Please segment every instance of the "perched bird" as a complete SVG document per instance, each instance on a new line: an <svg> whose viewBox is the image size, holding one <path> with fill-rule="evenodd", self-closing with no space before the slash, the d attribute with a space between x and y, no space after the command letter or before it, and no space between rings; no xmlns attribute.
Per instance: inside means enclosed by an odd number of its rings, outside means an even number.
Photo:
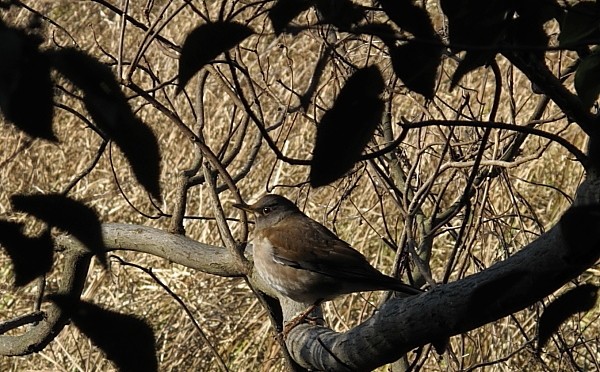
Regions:
<svg viewBox="0 0 600 372"><path fill-rule="evenodd" d="M423 292L406 284L399 280L385 275L370 265L366 258L324 226L302 213L293 202L280 195L270 194L263 197L252 205L235 203L234 207L253 213L257 219L252 238L254 263L255 268L262 279L279 293L297 302L318 306L322 301L330 300L340 295L355 292L381 290L392 290L412 294L418 294Z"/></svg>

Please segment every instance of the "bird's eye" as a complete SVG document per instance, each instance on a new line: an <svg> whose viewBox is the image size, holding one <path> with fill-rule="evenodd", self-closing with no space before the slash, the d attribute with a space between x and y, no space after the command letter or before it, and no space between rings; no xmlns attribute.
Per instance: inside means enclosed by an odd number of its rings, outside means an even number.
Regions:
<svg viewBox="0 0 600 372"><path fill-rule="evenodd" d="M272 210L272 208L270 207L264 207L262 210L262 212L264 215L269 214Z"/></svg>

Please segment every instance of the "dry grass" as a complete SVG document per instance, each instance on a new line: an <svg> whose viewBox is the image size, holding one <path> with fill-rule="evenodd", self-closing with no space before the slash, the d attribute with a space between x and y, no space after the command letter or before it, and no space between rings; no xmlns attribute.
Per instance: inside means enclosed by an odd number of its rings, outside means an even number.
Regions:
<svg viewBox="0 0 600 372"><path fill-rule="evenodd" d="M475 273L517 251L557 221L570 202L557 189L572 197L583 176L583 170L562 147L537 138L528 138L520 157L532 159L481 185L472 205L475 222L469 231L449 280ZM254 168L238 185L248 199L271 189L300 201L307 212L365 253L382 271L390 272L395 254L382 243L384 221L388 225L393 239L399 242L404 224L403 215L377 180L372 168L360 165L350 177L315 191L305 185L309 169L279 162L264 144ZM242 280L224 279L200 273L151 256L119 252L124 259L150 268L188 305L203 330L231 370L282 370L281 356L265 313ZM488 370L571 370L567 354L560 351L568 346L580 365L593 351L599 356L598 309L570 320L561 327L560 338L553 340L540 358L524 345L534 337L542 303L451 340L455 357L427 355L423 371L461 370L503 358ZM161 371L216 370L216 361L179 305L143 272L114 263L109 273L92 266L83 299L147 319L155 330ZM11 211L9 197L15 193L58 192L94 158L101 140L78 119L63 111L56 110L55 130L62 143L58 145L32 141L5 123L1 127L0 174L4 183L0 195L0 208L3 218L25 220L32 231L36 231L35 223ZM276 123L282 106L297 101L278 81L300 92L305 90L319 55L320 37L316 31L275 38L267 21L261 16L251 21L256 30L264 27L268 33L246 40L240 55L254 81L265 123ZM467 76L459 88L448 94L447 84L454 62L445 61L436 100L428 105L419 97L396 88L391 121L452 118L456 115L445 104L458 108L468 93L471 102L466 116L474 120L486 120L491 105L494 85L492 73L483 69ZM27 2L65 28L81 48L103 60L109 60L100 49L117 56L120 18L92 2ZM449 128L429 128L412 132L402 146L403 155L415 172L410 185L420 187L430 176L435 180L431 194L447 190L440 197L442 207L448 207L462 193L471 168L449 169L440 175L435 172L443 149ZM41 352L24 357L0 358L0 370L109 371L115 369L96 348L73 327L69 326ZM169 219L148 219L135 212L121 196L113 177L107 152L96 167L68 195L95 207L102 220L142 224L167 229ZM193 162L193 147L173 124L139 97L130 102L158 137L162 153L163 211L172 211L177 176ZM223 88L230 75L225 65L216 65L223 78L212 72L205 91L206 121L204 136L215 152L228 140L232 125L238 125L244 115ZM270 134L287 156L309 159L315 132L315 122L324 112L312 106L307 113L290 113L281 127ZM497 121L521 123L528 121L540 97L531 93L528 80L501 61L505 89ZM370 315L381 293L349 295L326 305L327 320L334 329L346 330ZM9 260L0 250L0 320L29 310L33 305L34 286L13 290ZM113 164L129 202L148 214L155 213L144 191L137 185L123 157L113 148ZM144 62L166 81L177 74L176 55L155 42L147 49ZM317 92L316 105L327 108L348 73L347 67L336 62L327 69ZM361 40L344 43L345 56L359 65L367 60L380 64L387 77L393 73L385 56L375 53L376 46ZM433 278L441 281L449 254L454 245L453 228L448 227L434 242L431 263ZM178 44L200 20L188 7L177 14L159 34ZM221 244L214 222L191 219L186 220L186 233L200 242ZM174 86L169 86L157 93L157 99L177 112L191 127L195 120L184 96L174 96ZM203 185L190 190L187 214L210 217L213 213ZM476 151L481 129L456 128L452 145L468 155ZM584 148L584 135L561 119L550 121L540 127L550 132L559 132L579 148ZM145 33L130 26L126 32L124 60L132 60ZM510 140L506 131L492 131L486 159ZM156 1L149 21L156 21L159 8L169 4L163 20L174 14L180 2ZM71 39L63 32L50 26L47 31L61 45L68 45ZM149 89L148 77L137 71L132 77L136 83ZM599 283L597 268L588 270L581 280ZM547 62L555 69L567 58L553 53ZM13 23L24 23L29 15L24 11L11 13ZM551 104L544 114L544 120L561 116L558 109ZM144 20L142 4L131 4L131 15ZM249 143L229 169L239 168L249 150ZM228 206L231 194L221 194L227 213L235 214ZM433 209L430 198L421 205L426 215ZM448 224L457 229L463 221L460 214ZM51 287L60 273L53 272L48 278ZM379 207L377 192L382 194L384 212ZM215 18L217 4L208 12ZM195 79L187 92L195 92ZM66 96L59 99L75 106ZM247 139L256 131L251 127ZM232 224L235 233L240 227Z"/></svg>

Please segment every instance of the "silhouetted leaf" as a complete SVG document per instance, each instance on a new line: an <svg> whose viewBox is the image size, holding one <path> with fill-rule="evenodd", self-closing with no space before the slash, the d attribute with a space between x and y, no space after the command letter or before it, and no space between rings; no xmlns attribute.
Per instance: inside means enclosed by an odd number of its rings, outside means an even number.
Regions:
<svg viewBox="0 0 600 372"><path fill-rule="evenodd" d="M179 80L177 90L179 93L194 75L205 65L222 53L237 45L253 33L252 29L245 25L234 22L221 22L210 23L204 24L197 27L188 34L183 45L179 61Z"/></svg>
<svg viewBox="0 0 600 372"><path fill-rule="evenodd" d="M543 60L545 53L545 49L548 45L549 38L544 29L544 22L541 17L520 16L512 21L510 29L511 41L512 44L528 49L527 53L535 56L539 60Z"/></svg>
<svg viewBox="0 0 600 372"><path fill-rule="evenodd" d="M559 44L562 47L569 47L585 39L599 30L600 22L599 12L595 2L587 1L578 3L567 9L564 17L560 23L560 29L561 31L558 38Z"/></svg>
<svg viewBox="0 0 600 372"><path fill-rule="evenodd" d="M500 41L510 20L508 17L514 11L513 6L513 2L502 0L489 0L485 1L475 0L441 0L440 3L444 12L448 19L448 23L450 42L459 46L477 46L488 47L492 46ZM455 47L454 50L460 49Z"/></svg>
<svg viewBox="0 0 600 372"><path fill-rule="evenodd" d="M302 12L310 8L314 1L315 0L278 0L271 8L268 13L268 16L271 21L276 34L278 35L282 33L286 26L297 16Z"/></svg>
<svg viewBox="0 0 600 372"><path fill-rule="evenodd" d="M84 92L83 101L94 122L102 133L117 144L127 159L137 179L154 198L161 200L159 179L160 173L160 154L157 140L150 128L138 119L133 113L110 68L84 53L72 48L67 48L54 53L54 64L58 71Z"/></svg>
<svg viewBox="0 0 600 372"><path fill-rule="evenodd" d="M464 56L460 61L455 71L452 76L450 87L450 91L455 87L466 74L474 70L487 64L490 59L496 54L494 53L470 52L466 52Z"/></svg>
<svg viewBox="0 0 600 372"><path fill-rule="evenodd" d="M548 306L540 317L538 331L538 351L544 346L549 339L551 335L557 331L561 324L565 322L569 317L577 313L589 311L594 307L597 301L598 291L598 287L591 284L584 284L568 291L555 300Z"/></svg>
<svg viewBox="0 0 600 372"><path fill-rule="evenodd" d="M52 268L53 248L53 242L48 229L36 237L29 237L23 234L23 224L0 220L0 244L6 251L12 262L15 276L14 281L15 286L23 286L29 283L36 278L46 274Z"/></svg>
<svg viewBox="0 0 600 372"><path fill-rule="evenodd" d="M84 102L88 111L92 117L99 130L110 139L118 138L120 133L129 123L132 119L133 115L124 94L109 67L103 64L94 58L74 48L65 48L54 53L54 67L84 93Z"/></svg>
<svg viewBox="0 0 600 372"><path fill-rule="evenodd" d="M39 52L39 45L42 41L39 37L27 34L24 30L8 28L0 24L0 77L0 109L5 118L26 133L34 137L38 137L53 141L58 141L52 130L53 110L53 87L48 60L45 54Z"/></svg>
<svg viewBox="0 0 600 372"><path fill-rule="evenodd" d="M563 10L556 0L529 0L527 1L517 1L513 3L516 9L519 18L527 19L536 23L544 23L552 19L557 19L562 14Z"/></svg>
<svg viewBox="0 0 600 372"><path fill-rule="evenodd" d="M347 29L361 21L365 16L363 8L348 0L315 0L315 7L319 15L319 22L325 24L330 24L338 28L343 30Z"/></svg>
<svg viewBox="0 0 600 372"><path fill-rule="evenodd" d="M389 46L389 51L393 68L397 76L405 84L407 88L424 96L429 99L433 99L438 67L441 61L442 47L425 44L412 40L400 46Z"/></svg>
<svg viewBox="0 0 600 372"><path fill-rule="evenodd" d="M326 112L318 126L315 146L311 163L310 182L313 187L321 186L334 181L346 173L360 157L364 148L372 136L381 118L384 106L380 96L384 88L384 82L378 67L371 66L356 71L348 80L338 95L332 108Z"/></svg>
<svg viewBox="0 0 600 372"><path fill-rule="evenodd" d="M434 34L434 29L428 13L423 9L413 4L412 0L378 0L385 12L392 21L402 29L409 32L417 37L424 38L431 38Z"/></svg>
<svg viewBox="0 0 600 372"><path fill-rule="evenodd" d="M552 19L558 18L562 10L555 0L531 0L527 1L519 1L514 3L516 11L516 16L509 20L508 37L509 44L522 48L520 52L516 47L515 53L526 54L525 59L536 58L541 64L545 63L544 59L549 40L549 36L546 32L545 27L546 22ZM532 84L532 90L537 93L540 89L534 84Z"/></svg>
<svg viewBox="0 0 600 372"><path fill-rule="evenodd" d="M565 260L571 263L576 262L586 262L594 257L594 255L600 248L600 236L597 234L593 234L593 232L600 230L600 204L592 204L573 207L569 208L560 219L560 227L569 253L565 256ZM597 145L595 139L590 139L590 155L592 160L596 160Z"/></svg>
<svg viewBox="0 0 600 372"><path fill-rule="evenodd" d="M131 117L131 119L123 130L119 132L119 136L113 139L119 147L127 159L139 183L157 200L161 200L161 189L159 181L160 175L160 164L161 158L157 139L152 130L140 120L135 117Z"/></svg>
<svg viewBox="0 0 600 372"><path fill-rule="evenodd" d="M105 353L107 358L114 362L119 371L132 372L136 371L145 372L158 371L158 366L155 349L156 345L154 333L146 321L132 315L127 315L104 309L94 304L83 301L75 300L63 295L52 295L47 298L55 303L69 315L74 325Z"/></svg>
<svg viewBox="0 0 600 372"><path fill-rule="evenodd" d="M600 228L600 204L592 204L588 205L576 206L568 209L563 215L560 220L560 224L562 232L565 236L566 242L572 247L569 249L578 249L578 246L585 244L588 239L592 237L589 233L599 228ZM600 242L600 239L593 239Z"/></svg>
<svg viewBox="0 0 600 372"><path fill-rule="evenodd" d="M438 67L441 62L442 50L441 41L435 33L430 19L426 11L412 4L410 0L384 0L379 2L392 21L400 27L416 36L420 40L411 40L401 45L397 45L393 36L393 30L386 25L372 24L363 28L369 34L377 35L387 45L394 71L399 79L405 84L407 88L424 96L429 99L433 98Z"/></svg>
<svg viewBox="0 0 600 372"><path fill-rule="evenodd" d="M593 53L582 60L576 71L574 81L575 90L583 103L585 107L591 107L594 103L600 94L600 53Z"/></svg>
<svg viewBox="0 0 600 372"><path fill-rule="evenodd" d="M597 254L600 250L600 235L592 232L600 231L600 204L591 204L579 206L569 208L562 216L559 224L566 248L563 260L570 265L588 265L597 260ZM597 162L598 156L598 142L592 137L589 144L589 154L591 161Z"/></svg>
<svg viewBox="0 0 600 372"><path fill-rule="evenodd" d="M59 194L51 194L47 195L12 195L11 200L14 209L30 214L46 222L48 225L56 227L71 234L89 249L92 253L96 255L104 266L106 266L106 250L102 235L100 222L94 210L84 204Z"/></svg>
<svg viewBox="0 0 600 372"><path fill-rule="evenodd" d="M493 49L503 41L510 26L514 9L514 3L503 0L489 0L485 1L473 0L440 0L441 6L448 19L449 36L453 51L468 50L452 79L452 87L456 85L465 74L487 64L494 59L497 51Z"/></svg>

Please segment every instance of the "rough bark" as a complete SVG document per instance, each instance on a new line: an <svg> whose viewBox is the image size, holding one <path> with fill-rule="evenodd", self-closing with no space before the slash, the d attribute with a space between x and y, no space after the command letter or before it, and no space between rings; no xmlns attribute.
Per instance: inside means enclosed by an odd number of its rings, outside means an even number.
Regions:
<svg viewBox="0 0 600 372"><path fill-rule="evenodd" d="M36 323L24 333L12 336L0 335L0 355L12 356L25 355L41 350L58 335L68 321L63 311L54 303L48 303L43 315L43 320ZM65 259L63 267L64 274L61 279L57 293L79 297L83 289L88 270L91 257L87 250L74 248L65 252Z"/></svg>
<svg viewBox="0 0 600 372"><path fill-rule="evenodd" d="M483 271L452 283L438 287L419 296L392 299L386 303L370 318L356 327L344 333L337 333L324 327L301 325L291 331L287 339L287 345L293 358L301 365L307 368L330 371L369 370L396 360L415 347L469 331L523 309L546 297L596 263L600 257L600 238L587 239L588 244L575 246L565 239L560 223L515 254ZM588 179L580 188L574 205L578 206L598 203L598 182L594 177L594 181ZM594 221L587 220L578 233L589 238L590 232L585 229L591 225L600 226L600 218Z"/></svg>

